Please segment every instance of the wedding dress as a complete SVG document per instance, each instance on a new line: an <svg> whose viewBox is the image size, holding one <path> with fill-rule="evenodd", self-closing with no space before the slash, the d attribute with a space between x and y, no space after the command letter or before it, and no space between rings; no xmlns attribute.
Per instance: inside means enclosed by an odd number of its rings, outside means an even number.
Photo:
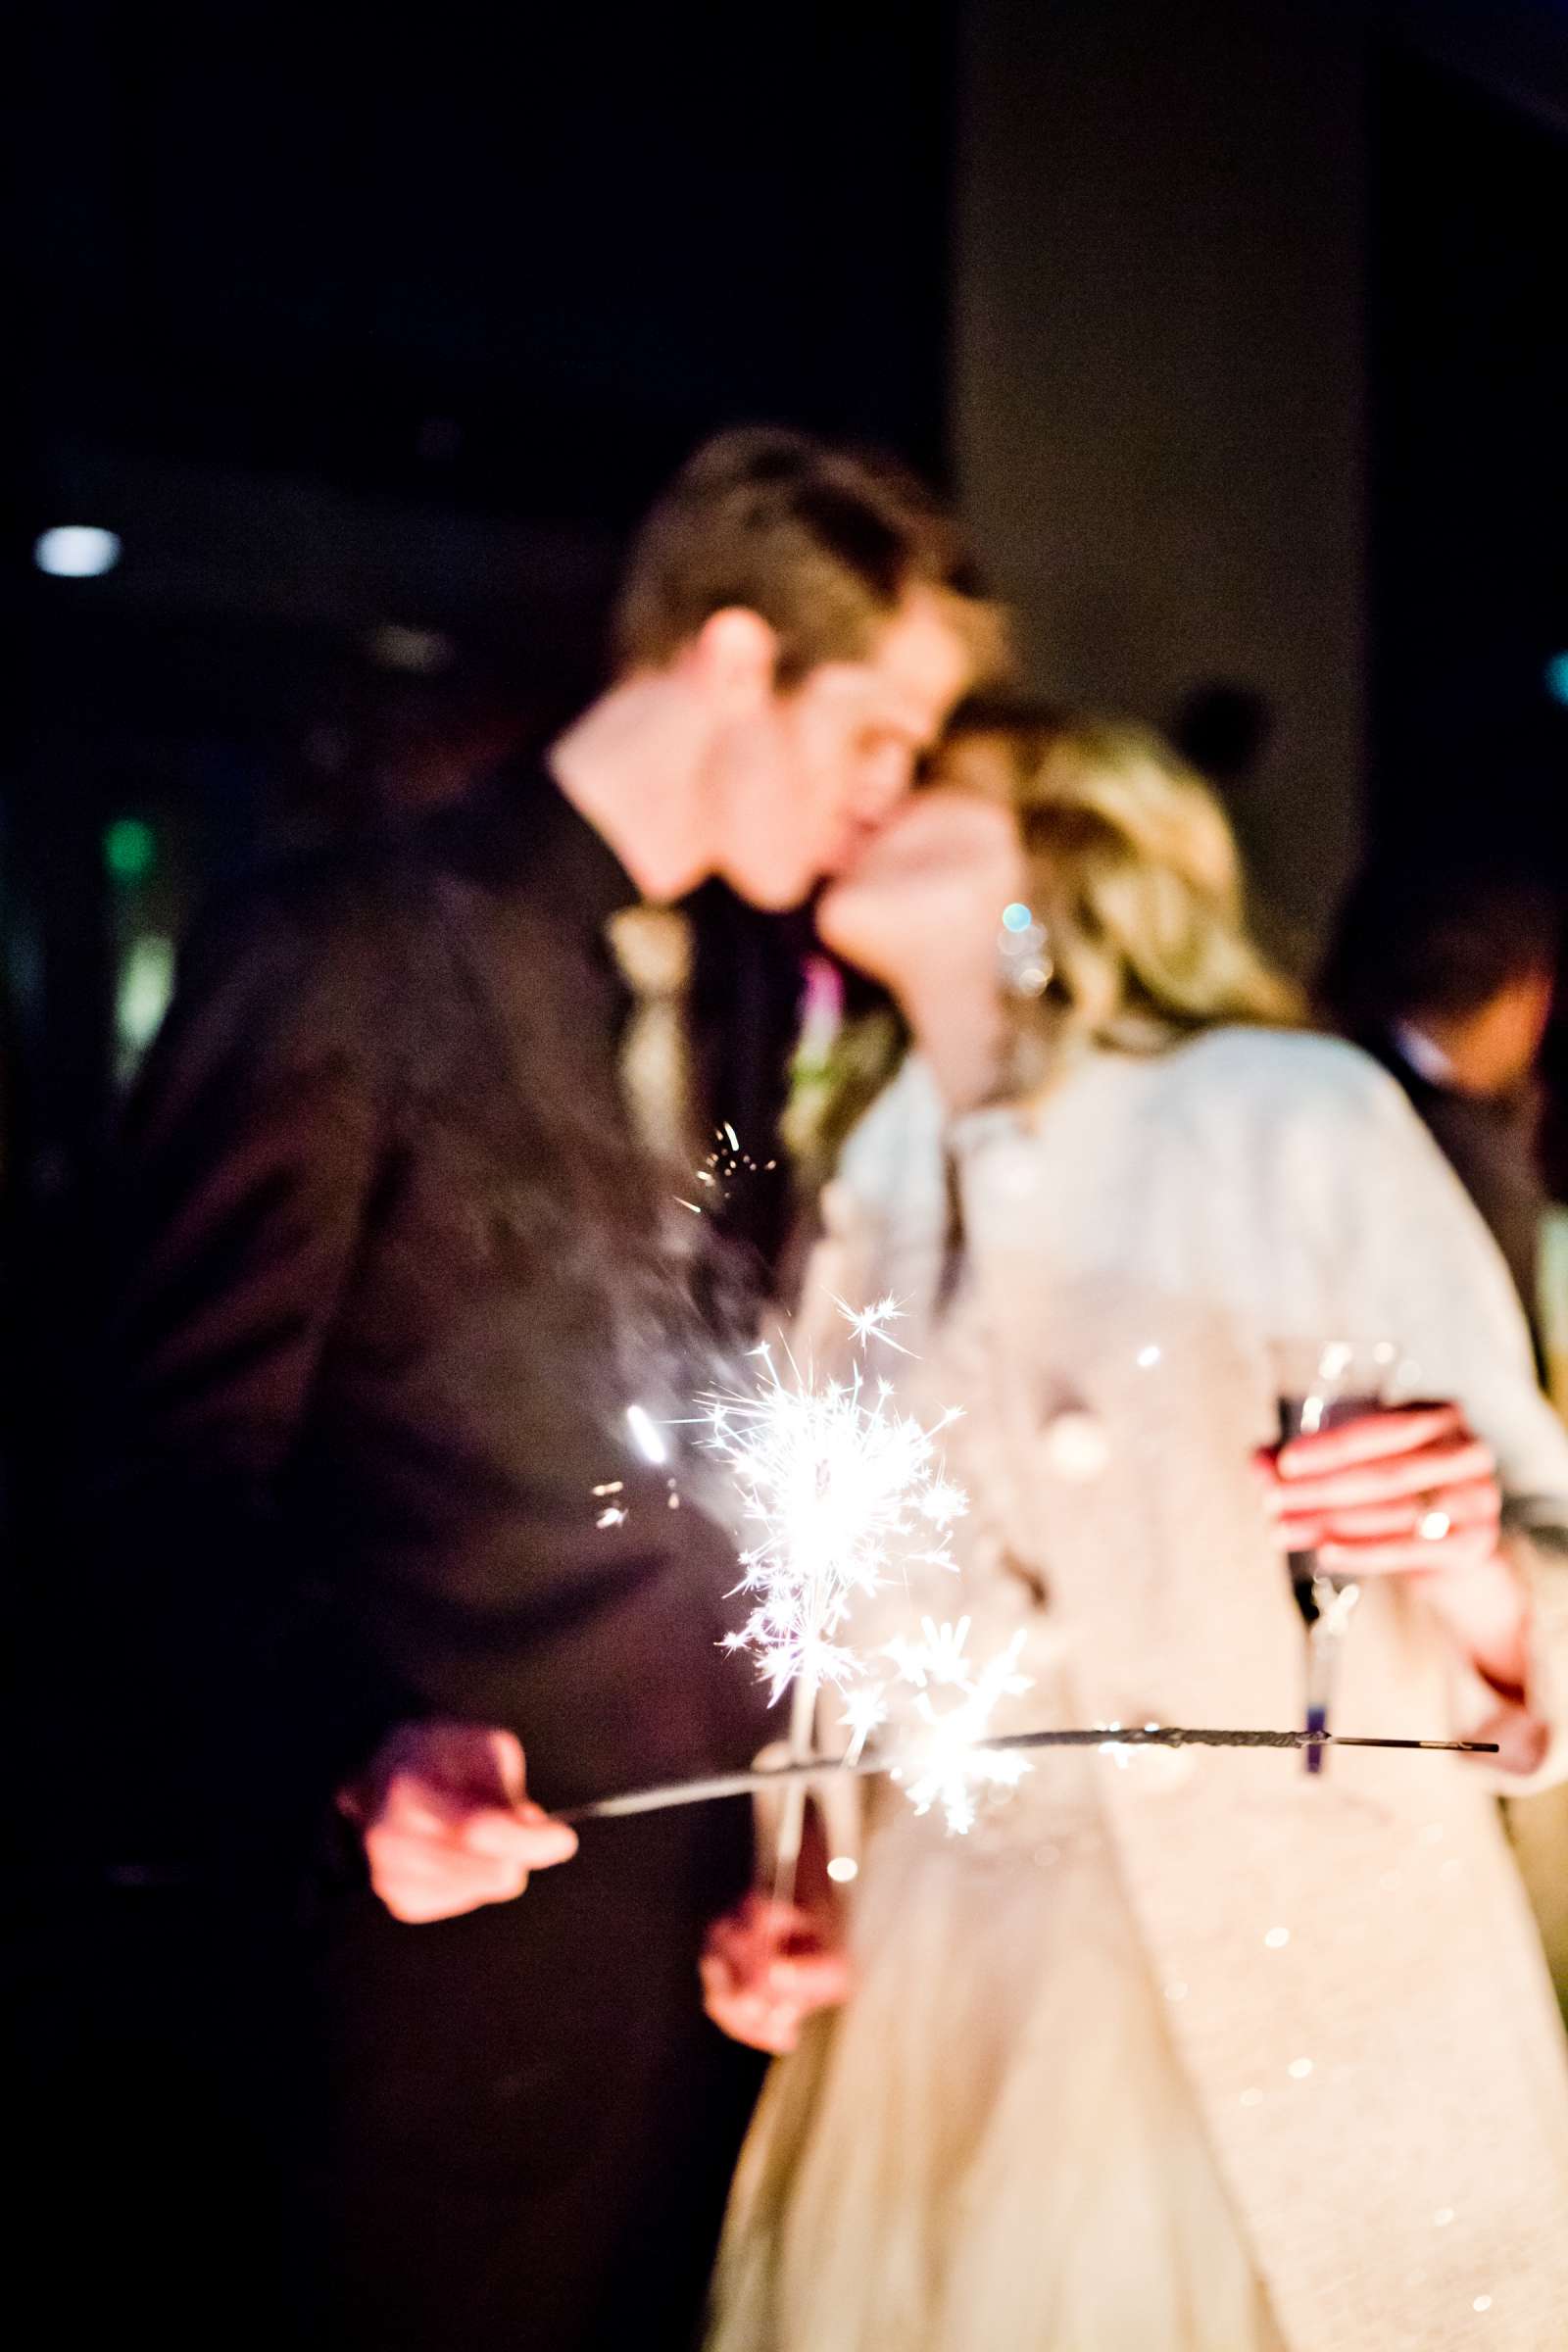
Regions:
<svg viewBox="0 0 1568 2352"><path fill-rule="evenodd" d="M711 2352L1561 2352L1568 2302L1568 2067L1550 1987L1485 1772L1457 1759L1336 1751L1318 1781L1290 1752L1050 1750L960 1838L873 1781L850 1915L856 1992L772 2069L734 2187L716 2279ZM926 1074L908 1069L852 1145L845 1177L870 1218L860 1296L898 1293L919 1359L889 1363L902 1408L964 1410L942 1443L973 1507L957 1531L958 1578L884 1597L858 1637L874 1645L898 1618L967 1616L976 1659L1018 1637L1030 1687L999 1707L997 1729L1154 1721L1266 1726L1299 1721L1302 1629L1247 1472L1274 1409L1259 1335L1392 1333L1414 1349L1433 1394L1458 1396L1498 1456L1516 1559L1537 1590L1535 1706L1560 1736L1568 1440L1539 1397L1505 1272L1450 1175L1380 1072L1328 1041L1221 1033L1159 1057L1103 1056L1027 1118L989 1112L949 1134ZM1488 1700L1420 1601L1388 1583L1366 1591L1342 1674L1340 1728L1418 1737L1473 1731ZM952 1152L965 1233L962 1279L944 1312L945 1151Z"/></svg>

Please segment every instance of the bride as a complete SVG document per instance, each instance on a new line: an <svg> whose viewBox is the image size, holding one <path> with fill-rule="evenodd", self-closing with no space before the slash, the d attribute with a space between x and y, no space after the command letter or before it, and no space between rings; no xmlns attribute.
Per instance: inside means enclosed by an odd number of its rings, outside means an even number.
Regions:
<svg viewBox="0 0 1568 2352"><path fill-rule="evenodd" d="M976 1656L1019 1638L1029 1691L1004 1703L998 1729L1063 1723L1291 1725L1301 1720L1303 1631L1282 1553L1308 1549L1365 1586L1347 1640L1334 1719L1345 1732L1495 1738L1515 1788L1553 1772L1558 1735L1547 1651L1567 1644L1568 1441L1536 1390L1526 1333L1493 1243L1393 1083L1351 1048L1290 1027L1291 998L1245 934L1232 837L1208 791L1137 729L1090 725L967 743L964 781L920 796L821 906L822 937L893 992L915 1049L850 1141L836 1185L828 1290L902 1299L901 1405L960 1403L946 1460L971 1496L961 1584L898 1594L894 1622L968 1614ZM1568 2301L1568 2070L1550 1988L1493 1797L1506 1776L1474 1759L1336 1749L1314 1779L1294 1751L1051 1751L961 1838L872 1782L850 1925L857 1988L777 2060L736 2181L715 2288L714 2352L1543 2352L1561 2345ZM1270 1342L1331 1336L1396 1342L1429 1407L1377 1411L1279 1454ZM750 2035L783 2049L794 2036L784 2011Z"/></svg>

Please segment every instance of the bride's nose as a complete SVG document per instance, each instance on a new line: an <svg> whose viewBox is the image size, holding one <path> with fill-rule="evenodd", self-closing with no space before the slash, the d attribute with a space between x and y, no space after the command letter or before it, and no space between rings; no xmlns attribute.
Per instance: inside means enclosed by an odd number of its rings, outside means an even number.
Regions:
<svg viewBox="0 0 1568 2352"><path fill-rule="evenodd" d="M881 826L893 813L912 786L915 760L908 745L891 740L861 758L855 795L855 816L860 824L873 828Z"/></svg>

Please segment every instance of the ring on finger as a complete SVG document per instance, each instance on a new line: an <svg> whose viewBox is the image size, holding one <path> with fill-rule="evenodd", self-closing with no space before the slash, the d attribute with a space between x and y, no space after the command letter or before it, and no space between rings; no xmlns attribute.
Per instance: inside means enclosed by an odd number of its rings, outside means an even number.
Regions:
<svg viewBox="0 0 1568 2352"><path fill-rule="evenodd" d="M1453 1524L1451 1516L1442 1505L1439 1495L1435 1493L1430 1493L1421 1498L1421 1507L1416 1526L1416 1535L1423 1543L1440 1544L1450 1534Z"/></svg>

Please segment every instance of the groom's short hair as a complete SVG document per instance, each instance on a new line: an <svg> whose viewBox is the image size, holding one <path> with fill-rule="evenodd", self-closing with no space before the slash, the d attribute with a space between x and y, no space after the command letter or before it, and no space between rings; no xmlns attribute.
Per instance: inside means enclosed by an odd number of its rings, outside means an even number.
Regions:
<svg viewBox="0 0 1568 2352"><path fill-rule="evenodd" d="M697 450L654 507L634 538L614 614L613 651L619 672L666 666L714 612L733 607L755 611L778 636L778 684L788 688L823 662L863 659L876 629L912 590L924 587L952 600L956 622L974 641L977 670L989 676L999 666L1001 631L996 609L984 601L960 529L918 478L892 458L835 448L790 428L758 426L723 431Z"/></svg>

